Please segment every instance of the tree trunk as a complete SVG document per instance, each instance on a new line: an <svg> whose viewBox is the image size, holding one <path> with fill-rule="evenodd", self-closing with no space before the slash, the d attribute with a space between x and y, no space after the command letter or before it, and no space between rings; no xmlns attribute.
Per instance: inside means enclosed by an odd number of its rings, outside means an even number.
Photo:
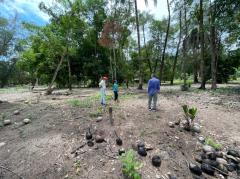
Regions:
<svg viewBox="0 0 240 179"><path fill-rule="evenodd" d="M194 83L198 83L199 82L198 79L198 65L196 63L193 68L195 69L193 69L194 71Z"/></svg>
<svg viewBox="0 0 240 179"><path fill-rule="evenodd" d="M112 59L111 48L110 51L110 71L112 72L110 72L112 76L112 81L114 78L113 67L112 63Z"/></svg>
<svg viewBox="0 0 240 179"><path fill-rule="evenodd" d="M141 51L140 47L141 49L140 42L140 37L139 24L138 11L137 4L137 0L134 0L135 8L136 24L137 29L138 45L138 52L139 68L139 82L138 89L142 89L140 90L144 89L142 88L143 84L142 73L142 67L141 63L142 63L140 58L141 56Z"/></svg>
<svg viewBox="0 0 240 179"><path fill-rule="evenodd" d="M164 63L165 58L165 54L167 43L169 33L170 23L171 18L170 13L170 7L169 0L167 0L168 12L168 22L166 34L165 39L164 46L163 50L161 63L160 68L160 81L161 81L163 73Z"/></svg>
<svg viewBox="0 0 240 179"><path fill-rule="evenodd" d="M114 64L114 80L117 80L117 68L116 57L115 48L113 48L113 52Z"/></svg>
<svg viewBox="0 0 240 179"><path fill-rule="evenodd" d="M210 20L211 26L211 31L210 29L211 39L210 37L211 41L211 59L212 57L211 62L211 76L212 80L211 89L216 90L217 86L217 81L216 77L217 73L217 56L216 39L216 33L215 20L216 6L214 2L214 9L212 9L211 3L210 5L211 21Z"/></svg>
<svg viewBox="0 0 240 179"><path fill-rule="evenodd" d="M72 88L72 84L71 77L72 79L71 74L71 65L70 60L68 54L67 56L68 70L68 87L71 92Z"/></svg>
<svg viewBox="0 0 240 179"><path fill-rule="evenodd" d="M182 26L182 19L181 21L182 16L182 12L180 9L179 18L179 27L180 25L179 40L177 46L177 48L174 61L173 67L171 80L170 84L173 85L173 84L175 73L176 66L179 52L179 49L181 41Z"/></svg>
<svg viewBox="0 0 240 179"><path fill-rule="evenodd" d="M183 41L183 60L182 64L183 74L184 85L182 86L186 89L183 90L186 90L187 86L187 85L186 81L187 83L186 69L186 65L188 57L187 56L187 45L188 31L187 16L187 11L186 0L184 2L184 16L185 30L184 28L185 32L184 31L185 35L185 39Z"/></svg>
<svg viewBox="0 0 240 179"><path fill-rule="evenodd" d="M206 83L205 72L206 74L205 69L206 71L205 66L204 51L204 36L203 21L203 0L200 0L200 11L199 9L200 17L200 24L199 22L200 35L201 51L201 62L200 66L201 74L201 84L200 89L206 89L205 86Z"/></svg>
<svg viewBox="0 0 240 179"><path fill-rule="evenodd" d="M52 79L50 85L49 85L47 90L46 93L48 95L50 95L51 94L53 90L52 87L55 80L57 76L59 70L61 66L63 61L66 54L66 48L62 54L61 58L55 71Z"/></svg>
<svg viewBox="0 0 240 179"><path fill-rule="evenodd" d="M146 46L145 35L145 28L143 24L143 30L142 28L143 32L143 36L145 51L145 56L146 54L145 58L146 57L150 72L151 75L153 71L152 70L151 62L149 58L148 50Z"/></svg>

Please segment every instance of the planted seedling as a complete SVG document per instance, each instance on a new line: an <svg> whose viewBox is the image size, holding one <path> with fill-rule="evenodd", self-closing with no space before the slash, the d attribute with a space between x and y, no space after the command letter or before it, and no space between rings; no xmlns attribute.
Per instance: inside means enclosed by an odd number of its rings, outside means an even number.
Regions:
<svg viewBox="0 0 240 179"><path fill-rule="evenodd" d="M123 143L121 138L117 135L116 131L114 131L115 134L117 138L116 139L116 144L120 146L123 144L121 143Z"/></svg>
<svg viewBox="0 0 240 179"><path fill-rule="evenodd" d="M182 107L184 112L186 121L187 121L184 127L185 130L189 131L191 130L193 126L193 122L196 116L197 112L197 108L191 107L193 108L189 108L188 105L183 105Z"/></svg>
<svg viewBox="0 0 240 179"><path fill-rule="evenodd" d="M142 165L136 158L136 152L131 149L126 152L127 153L122 154L121 158L120 159L122 163L123 168L122 169L124 175L130 179L141 179L141 174L140 176L139 170L142 166Z"/></svg>
<svg viewBox="0 0 240 179"><path fill-rule="evenodd" d="M90 130L90 127L89 127L86 133L86 139L88 140L92 139L92 134Z"/></svg>

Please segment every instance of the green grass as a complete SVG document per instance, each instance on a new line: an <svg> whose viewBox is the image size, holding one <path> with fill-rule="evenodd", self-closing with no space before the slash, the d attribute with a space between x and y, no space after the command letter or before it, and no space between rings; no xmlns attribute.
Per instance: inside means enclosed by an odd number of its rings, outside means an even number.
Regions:
<svg viewBox="0 0 240 179"><path fill-rule="evenodd" d="M218 143L216 143L213 139L209 138L207 138L205 142L206 145L212 146L215 150L219 150L222 149L222 145Z"/></svg>
<svg viewBox="0 0 240 179"><path fill-rule="evenodd" d="M30 90L26 87L22 86L16 86L16 87L2 88L0 88L0 94L3 93L1 94L15 93L19 93L28 91Z"/></svg>

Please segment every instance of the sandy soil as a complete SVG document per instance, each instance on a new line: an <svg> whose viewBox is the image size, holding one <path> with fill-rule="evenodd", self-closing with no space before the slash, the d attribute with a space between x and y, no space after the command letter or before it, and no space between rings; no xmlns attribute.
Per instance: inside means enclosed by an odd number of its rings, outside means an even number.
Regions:
<svg viewBox="0 0 240 179"><path fill-rule="evenodd" d="M122 91L120 95L120 103L116 104L111 101L108 102L113 106L113 112L114 126L109 123L107 108L103 114L103 120L97 123L97 117L92 115L99 110L98 103L92 105L91 108L80 106L75 107L69 104L68 100L73 99L86 100L98 93L98 89L74 89L72 94L65 90L56 91L53 95L47 96L43 95L43 91L37 89L33 92L26 91L6 93L0 93L0 99L4 101L0 106L1 120L8 119L12 120L12 125L0 127L0 165L27 179L36 178L59 179L57 178L108 179L123 178L121 170L121 163L118 158L118 148L130 149L139 140L144 141L153 147L153 150L149 151L147 157L138 157L143 164L141 171L143 179L160 177L164 178L168 172L176 176L181 179L193 178L187 166L186 161L193 161L193 157L195 153L199 153L199 146L197 142L199 135L193 136L189 133L180 131L178 127L173 128L169 128L168 122L177 120L183 118L181 105L186 104L197 107L199 110L197 121L203 126L201 135L215 139L225 147L232 146L240 147L240 127L239 123L240 113L240 97L239 93L216 94L208 91L204 92L181 92L178 86L169 87L164 85L159 96L158 109L155 113L147 110L147 95L143 92L134 90L126 91ZM102 134L105 138L106 142L89 147L86 145L75 152L72 152L86 142L84 138L85 132L89 126L94 134ZM163 160L159 170L151 165L151 157L155 154L159 154ZM19 178L15 175L4 169L0 169L0 178ZM116 146L114 129L123 140L123 147ZM32 123L25 125L21 122L25 118L30 118ZM15 110L19 110L21 114L17 115L12 114Z"/></svg>

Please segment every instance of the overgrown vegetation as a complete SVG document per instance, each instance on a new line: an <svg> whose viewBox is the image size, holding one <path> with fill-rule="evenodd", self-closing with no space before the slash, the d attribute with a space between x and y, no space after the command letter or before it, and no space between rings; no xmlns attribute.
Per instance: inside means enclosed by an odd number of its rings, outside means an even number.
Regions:
<svg viewBox="0 0 240 179"><path fill-rule="evenodd" d="M140 176L139 170L142 166L142 164L136 159L136 155L137 156L135 151L131 149L126 152L127 153L122 154L121 158L122 166L122 170L125 175L130 179L141 179L141 174Z"/></svg>

